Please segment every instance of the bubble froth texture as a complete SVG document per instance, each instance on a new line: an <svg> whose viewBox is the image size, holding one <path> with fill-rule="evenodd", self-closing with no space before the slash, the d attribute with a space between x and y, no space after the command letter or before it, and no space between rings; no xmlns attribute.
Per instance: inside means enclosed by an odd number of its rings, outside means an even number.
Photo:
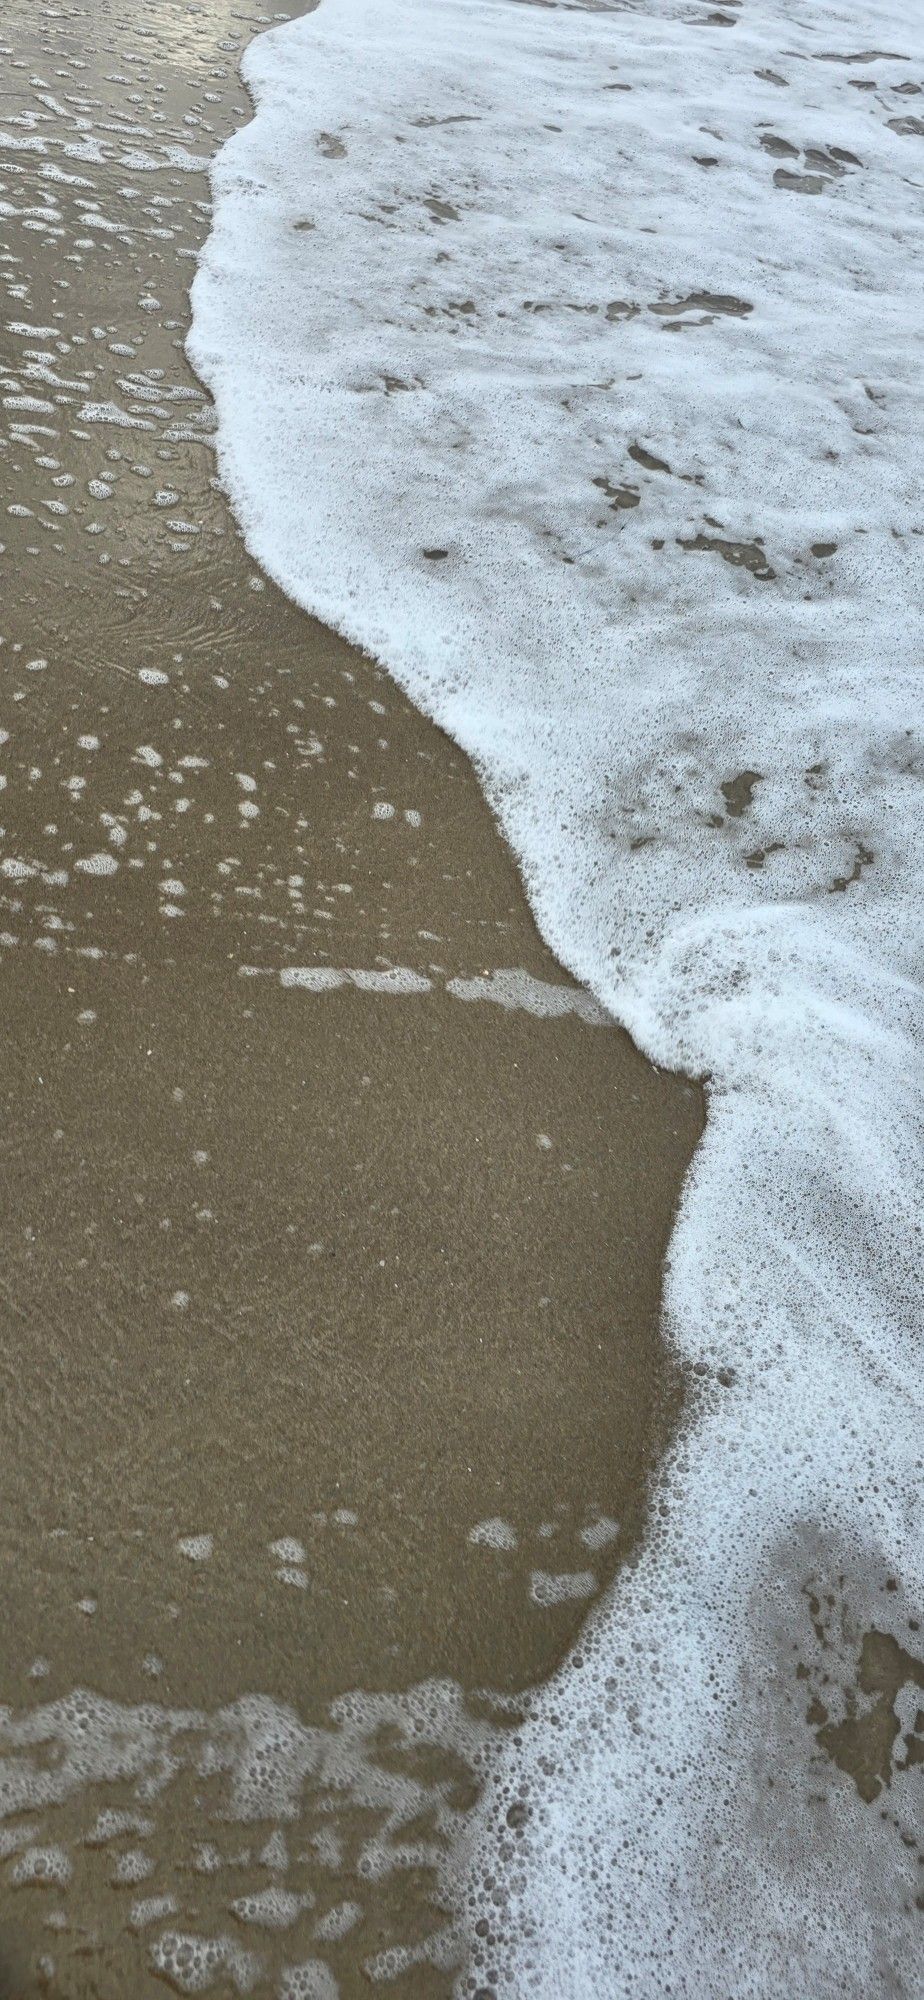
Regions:
<svg viewBox="0 0 924 2000"><path fill-rule="evenodd" d="M871 1682L870 1647L917 1660L922 1603L920 1298L924 761L918 728L924 515L921 373L924 36L911 0L765 3L534 9L502 0L325 0L316 13L261 40L246 59L258 115L218 156L215 224L194 286L193 360L217 396L220 464L253 553L297 600L378 657L475 759L551 946L654 1059L708 1078L711 1114L670 1248L666 1327L691 1376L689 1420L664 1472L647 1544L503 1754L461 1890L471 1932L470 1994L653 1996L911 1995L920 1961L921 1770L897 1691ZM871 1779L864 1727L881 1712L888 1757Z"/></svg>
<svg viewBox="0 0 924 2000"><path fill-rule="evenodd" d="M367 1919L369 1936L358 1951L363 1978L386 1977L379 1941L395 1907L402 1908L411 1940L388 1948L404 1974L432 1963L455 1970L463 1955L460 1934L441 1888L448 1854L461 1851L498 1729L488 1712L477 1716L454 1683L429 1681L396 1696L352 1694L334 1704L323 1727L306 1725L291 1708L268 1697L248 1696L213 1712L119 1703L84 1691L20 1712L0 1708L0 1868L8 1892L25 1900L47 1897L55 1926L65 1932L86 1904L86 1853L99 1849L110 1893L107 1914L111 1940L126 1957L130 1979L143 1980L146 1967L180 1993L233 1992L288 1996L288 2000L333 2000L339 1984L325 1957ZM407 1906L407 1879L421 1878L424 1923ZM68 1845L39 1837L67 1821ZM125 1805L104 1803L115 1785L124 1787ZM343 1898L339 1884L348 1882L362 1897ZM150 1838L150 1850L122 1842ZM126 1896L143 1881L146 1894Z"/></svg>

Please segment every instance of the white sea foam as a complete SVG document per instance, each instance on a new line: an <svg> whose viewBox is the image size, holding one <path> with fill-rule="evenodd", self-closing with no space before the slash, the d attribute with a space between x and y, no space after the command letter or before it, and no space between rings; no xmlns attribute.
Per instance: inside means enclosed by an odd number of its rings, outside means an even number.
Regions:
<svg viewBox="0 0 924 2000"><path fill-rule="evenodd" d="M861 1635L873 1626L920 1653L922 1558L919 1259L924 1111L920 1057L924 855L920 702L924 424L920 398L924 160L922 16L910 0L542 6L490 0L323 0L317 12L254 43L244 69L259 110L217 158L215 224L196 280L191 355L218 399L220 465L254 555L300 603L373 653L471 754L516 853L541 927L563 961L655 1058L709 1078L710 1117L671 1246L666 1329L691 1372L690 1420L668 1462L649 1538L506 1753L471 1856L472 1988L522 1995L867 1996L916 1990L922 1827L919 1766L896 1747L875 1805L825 1753L817 1713L862 1718L874 1695L855 1693Z"/></svg>
<svg viewBox="0 0 924 2000"><path fill-rule="evenodd" d="M493 1517L476 1523L469 1531L468 1539L470 1543L500 1551L508 1551L517 1547L518 1539L516 1531L510 1523L499 1517Z"/></svg>
<svg viewBox="0 0 924 2000"><path fill-rule="evenodd" d="M592 1571L556 1573L536 1570L532 1572L530 1582L530 1597L535 1604L546 1608L566 1602L592 1597L597 1589L597 1579Z"/></svg>
<svg viewBox="0 0 924 2000"><path fill-rule="evenodd" d="M336 1944L364 1912L357 1902L341 1901L315 1919L315 1896L300 1868L317 1864L324 1904L337 1895L340 1870L354 1887L361 1881L376 1936L376 1897L388 1900L390 1884L416 1870L432 1878L459 1840L470 1810L465 1788L446 1780L445 1752L452 1770L479 1780L498 1733L487 1712L474 1716L457 1687L432 1681L399 1696L346 1696L333 1706L323 1727L303 1724L291 1709L267 1697L249 1697L211 1713L147 1703L129 1707L82 1692L18 1713L0 1706L0 1859L8 1889L27 1898L39 1887L73 1898L76 1873L67 1847L37 1839L37 1819L59 1830L64 1808L75 1849L99 1847L131 1830L155 1835L157 1852L175 1879L126 1904L125 1888L150 1872L142 1851L110 1855L106 1871L114 1902L105 1921L116 1935L123 1920L137 1933L173 1917L144 1947L153 1969L181 1992L251 1990L309 1996L336 1993L334 1977L319 1957L287 1965L281 1986L277 1976L308 1939ZM259 1864L284 1879L292 1861L300 1867L296 1889L280 1878L256 1888L230 1891L224 1869L239 1870L245 1858L232 1829L260 1831ZM431 1962L434 1951L459 1962L458 1926L440 1924L432 1904L417 1941L399 1947L403 1969ZM114 1783L129 1788L133 1806L118 1810L104 1804ZM235 1921L235 1939L224 1928L229 1914ZM428 1755L442 1752L430 1777Z"/></svg>
<svg viewBox="0 0 924 2000"><path fill-rule="evenodd" d="M430 992L432 982L424 975L417 974L408 968L394 967L385 970L314 967L284 967L279 976L281 985L314 993L321 993L351 984L362 992L392 995L408 995Z"/></svg>
<svg viewBox="0 0 924 2000"><path fill-rule="evenodd" d="M489 1000L509 1011L522 1009L540 1018L556 1018L573 1013L590 1025L611 1025L611 1016L582 988L537 979L520 969L497 971L468 979L455 978L448 981L446 990L456 998L468 1001Z"/></svg>
<svg viewBox="0 0 924 2000"><path fill-rule="evenodd" d="M612 1025L611 1016L581 987L538 979L519 968L497 970L468 978L449 978L445 984L446 993L465 1002L490 1001L509 1011L522 1010L542 1019L555 1019L572 1014L590 1025ZM385 970L338 968L326 966L286 966L278 972L281 985L319 995L351 985L364 992L384 996L425 995L433 990L433 979L405 967L392 967ZM241 965L239 975L245 977L273 976L269 968Z"/></svg>

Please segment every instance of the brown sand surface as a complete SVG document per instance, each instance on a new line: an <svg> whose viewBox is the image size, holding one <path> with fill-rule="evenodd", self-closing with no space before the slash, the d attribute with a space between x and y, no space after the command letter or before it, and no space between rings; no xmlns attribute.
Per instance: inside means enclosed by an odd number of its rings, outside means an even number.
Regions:
<svg viewBox="0 0 924 2000"><path fill-rule="evenodd" d="M3 1792L23 1734L44 1773L70 1767L71 1713L54 1707L77 1686L117 1704L199 1712L196 1741L214 1744L222 1706L251 1694L288 1705L303 1727L325 1727L330 1702L354 1689L400 1697L433 1678L468 1691L520 1692L546 1676L638 1535L647 1481L679 1412L680 1391L657 1333L660 1268L683 1176L702 1127L700 1092L657 1072L621 1032L594 1022L533 925L512 861L463 758L373 664L305 617L254 570L216 481L209 402L182 351L194 257L209 227L204 163L249 109L236 66L259 18L219 0L93 1L54 10L8 0L0 26L0 979L3 991L1 1266L0 1995L157 1993L195 1989L157 1941L167 1927L223 1939L208 1990L286 1993L281 1967L315 1955L347 1992L369 1990L364 1968L392 1940L418 1951L398 1966L398 1991L448 1990L452 1952L433 1945L431 1855L389 1873L373 1889L362 1845L385 1809L369 1788L367 1739L336 1811L326 1859L304 1830L320 1798L255 1813L242 1833L177 1752L156 1813L149 1758L101 1777L100 1757L45 1794ZM398 1818L471 1805L463 1731L433 1726ZM139 1814L138 1770L147 1771L146 1829L91 1836L105 1807ZM285 1880L287 1923L234 1909L241 1897ZM530 975L503 991L529 1005L459 995L451 983ZM382 1770L407 1710L377 1711L373 1735ZM326 1936L326 1905L359 1909L342 1940ZM139 1898L173 1897L174 1909L145 1917Z"/></svg>

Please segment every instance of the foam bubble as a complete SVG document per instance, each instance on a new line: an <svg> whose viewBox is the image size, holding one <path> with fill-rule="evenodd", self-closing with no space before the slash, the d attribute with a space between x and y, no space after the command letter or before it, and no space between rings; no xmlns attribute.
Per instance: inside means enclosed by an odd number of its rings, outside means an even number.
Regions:
<svg viewBox="0 0 924 2000"><path fill-rule="evenodd" d="M175 1898L171 1893L140 1899L131 1905L129 1920L132 1930L142 1930L152 1923L177 1913L178 1906Z"/></svg>
<svg viewBox="0 0 924 2000"><path fill-rule="evenodd" d="M558 1018L572 1013L592 1025L611 1025L611 1018L589 993L579 987L540 980L520 969L498 971L469 979L453 978L448 981L446 990L456 998L466 1001L491 1001L507 1010L521 1009L539 1018Z"/></svg>
<svg viewBox="0 0 924 2000"><path fill-rule="evenodd" d="M476 1523L469 1532L468 1539L470 1543L498 1550L511 1550L517 1547L518 1537L512 1525L498 1516Z"/></svg>
<svg viewBox="0 0 924 2000"><path fill-rule="evenodd" d="M619 1522L606 1516L600 1516L580 1529L580 1538L584 1545L593 1552L609 1545L619 1534Z"/></svg>
<svg viewBox="0 0 924 2000"><path fill-rule="evenodd" d="M207 1532L179 1538L176 1545L178 1552L192 1562L200 1563L210 1560L214 1551L214 1537ZM178 1294L180 1300L185 1300L186 1294Z"/></svg>
<svg viewBox="0 0 924 2000"><path fill-rule="evenodd" d="M108 876L116 873L119 866L117 858L109 852L101 851L76 860L74 864L75 869L90 876Z"/></svg>
<svg viewBox="0 0 924 2000"><path fill-rule="evenodd" d="M314 1934L316 1939L323 1942L339 1942L352 1930L362 1917L362 1906L355 1901L345 1900L328 1910L316 1925Z"/></svg>
<svg viewBox="0 0 924 2000"><path fill-rule="evenodd" d="M29 1846L17 1859L11 1872L13 1886L36 1885L63 1887L69 1882L72 1872L72 1862L65 1848L58 1844L44 1846Z"/></svg>
<svg viewBox="0 0 924 2000"><path fill-rule="evenodd" d="M153 1871L154 1864L150 1856L140 1849L130 1849L117 1856L113 1866L111 1878L112 1883L120 1886L138 1884L147 1879Z"/></svg>
<svg viewBox="0 0 924 2000"><path fill-rule="evenodd" d="M305 1907L311 1907L314 1898L304 1893L298 1894L275 1885L254 1893L237 1898L230 1905L232 1912L244 1923L271 1929L289 1929Z"/></svg>
<svg viewBox="0 0 924 2000"><path fill-rule="evenodd" d="M285 1968L280 1989L280 2000L337 2000L340 1988L330 1968L321 1959L313 1958Z"/></svg>
<svg viewBox="0 0 924 2000"><path fill-rule="evenodd" d="M306 1551L304 1545L294 1537L286 1536L280 1538L269 1545L270 1551L281 1563L298 1566L303 1564L306 1560Z"/></svg>
<svg viewBox="0 0 924 2000"><path fill-rule="evenodd" d="M229 1982L238 1993L247 1993L253 1988L261 1969L260 1957L242 1949L228 1936L204 1937L180 1931L167 1931L150 1946L150 1960L152 1969L182 1994L192 1994L210 1991L217 1986L227 1987Z"/></svg>
<svg viewBox="0 0 924 2000"><path fill-rule="evenodd" d="M291 1565L283 1565L276 1569L275 1574L277 1581L292 1587L306 1591L310 1583L308 1573L305 1569Z"/></svg>

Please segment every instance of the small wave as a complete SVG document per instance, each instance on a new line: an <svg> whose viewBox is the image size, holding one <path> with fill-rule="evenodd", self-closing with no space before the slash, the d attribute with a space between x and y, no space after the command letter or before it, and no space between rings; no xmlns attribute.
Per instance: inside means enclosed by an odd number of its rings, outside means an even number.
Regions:
<svg viewBox="0 0 924 2000"><path fill-rule="evenodd" d="M919 725L924 477L919 119L911 112L924 46L910 0L839 0L811 16L790 1L525 7L492 0L323 0L317 12L256 42L244 67L258 114L217 157L214 228L195 282L191 358L217 398L219 464L253 554L296 600L378 658L472 756L521 867L539 924L561 960L655 1060L708 1079L711 1114L670 1247L665 1325L694 1382L690 1420L664 1470L649 1538L501 1759L460 1896L471 1920L471 1991L543 1995L868 1996L913 1992L924 1834L916 1696L922 1646L920 1287L924 762Z"/></svg>

